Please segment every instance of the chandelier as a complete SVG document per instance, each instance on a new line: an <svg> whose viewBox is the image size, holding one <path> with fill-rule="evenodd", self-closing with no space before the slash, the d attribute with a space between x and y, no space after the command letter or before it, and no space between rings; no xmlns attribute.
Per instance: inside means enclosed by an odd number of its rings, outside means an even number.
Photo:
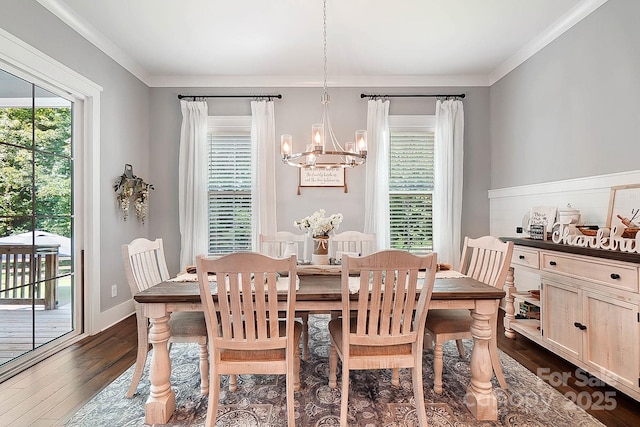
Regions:
<svg viewBox="0 0 640 427"><path fill-rule="evenodd" d="M322 123L312 125L311 142L307 144L304 151L294 153L292 149L292 136L288 134L281 135L281 155L283 163L300 168L317 168L322 169L351 168L365 163L367 154L367 130L356 130L355 135L355 140L351 142L345 142L343 147L334 134L330 121L328 107L330 100L327 88L327 42L326 19L326 0L323 1L323 31L324 89L321 100L322 108ZM326 143L328 138L331 146Z"/></svg>

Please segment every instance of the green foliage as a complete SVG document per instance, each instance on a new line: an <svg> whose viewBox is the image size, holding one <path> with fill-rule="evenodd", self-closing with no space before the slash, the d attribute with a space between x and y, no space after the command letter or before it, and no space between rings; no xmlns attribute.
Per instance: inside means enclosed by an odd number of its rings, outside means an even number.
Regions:
<svg viewBox="0 0 640 427"><path fill-rule="evenodd" d="M30 231L32 226L30 218L35 209L38 229L70 237L71 199L71 108L36 108L35 112L30 108L0 108L0 218L0 236Z"/></svg>

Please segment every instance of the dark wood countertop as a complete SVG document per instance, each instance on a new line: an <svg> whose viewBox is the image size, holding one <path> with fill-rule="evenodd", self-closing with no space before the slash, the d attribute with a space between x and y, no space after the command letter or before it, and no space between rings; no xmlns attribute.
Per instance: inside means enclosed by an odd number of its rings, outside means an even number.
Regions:
<svg viewBox="0 0 640 427"><path fill-rule="evenodd" d="M526 238L501 237L501 240L514 242L514 245L522 246L565 253L581 255L614 260L640 264L640 254L636 253L630 253L618 251L602 249L588 248L556 243L548 240L537 240Z"/></svg>

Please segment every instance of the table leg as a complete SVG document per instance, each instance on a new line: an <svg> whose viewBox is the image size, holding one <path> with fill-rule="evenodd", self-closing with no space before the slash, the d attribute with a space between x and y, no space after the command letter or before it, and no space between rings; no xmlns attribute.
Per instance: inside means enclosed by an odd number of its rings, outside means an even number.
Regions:
<svg viewBox="0 0 640 427"><path fill-rule="evenodd" d="M471 381L465 397L465 404L477 420L497 420L497 400L492 389L491 379L493 372L489 347L492 331L490 320L496 311L496 305L500 302L495 300L476 300L476 307L471 312L472 319L471 332L474 339L474 345L471 357Z"/></svg>
<svg viewBox="0 0 640 427"><path fill-rule="evenodd" d="M514 299L513 295L516 291L515 283L514 278L514 268L510 267L507 274L505 281L504 288L503 288L506 294L505 299L505 316L504 318L505 336L512 339L515 338L515 334L514 330L510 327L511 323L515 320L515 314Z"/></svg>
<svg viewBox="0 0 640 427"><path fill-rule="evenodd" d="M168 323L169 315L162 304L147 304L145 308L145 314L150 320L151 325L149 333L149 342L152 342L153 347L149 377L150 377L150 395L145 406L145 422L148 424L166 424L172 415L175 409L175 393L171 387L170 380L171 366L168 349L168 341L170 337L170 329Z"/></svg>

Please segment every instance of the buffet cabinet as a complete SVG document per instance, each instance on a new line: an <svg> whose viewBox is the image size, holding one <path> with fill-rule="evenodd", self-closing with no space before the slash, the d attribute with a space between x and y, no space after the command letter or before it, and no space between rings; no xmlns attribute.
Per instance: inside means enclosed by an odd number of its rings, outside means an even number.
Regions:
<svg viewBox="0 0 640 427"><path fill-rule="evenodd" d="M505 285L505 336L513 338L517 332L555 353L603 381L640 401L640 255L606 250L585 248L528 239L503 238L515 242L511 267ZM527 316L527 309L533 307L535 316ZM523 287L518 284L520 275L525 278Z"/></svg>

